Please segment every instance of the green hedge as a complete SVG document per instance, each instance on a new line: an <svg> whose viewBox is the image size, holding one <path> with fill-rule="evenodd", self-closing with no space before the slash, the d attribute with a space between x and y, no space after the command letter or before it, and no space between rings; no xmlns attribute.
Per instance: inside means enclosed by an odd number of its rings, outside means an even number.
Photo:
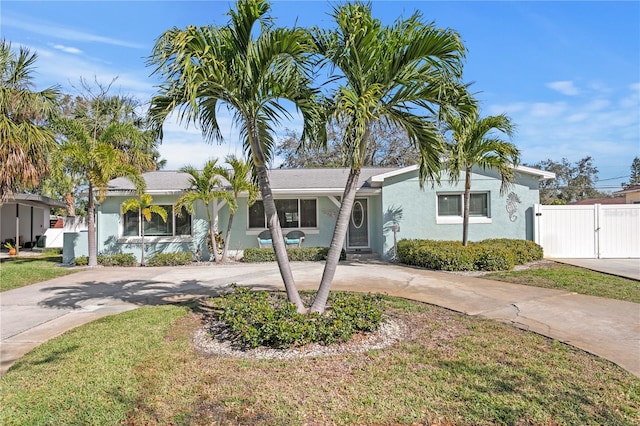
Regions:
<svg viewBox="0 0 640 426"><path fill-rule="evenodd" d="M402 240L398 242L397 258L402 263L435 270L458 271L471 271L475 270L486 271L508 270L512 269L514 265L542 259L543 252L540 246L530 241L524 240L502 239L490 239L471 243L465 247L458 241L408 240Z"/></svg>
<svg viewBox="0 0 640 426"><path fill-rule="evenodd" d="M247 347L266 346L276 348L286 348L302 346L311 343L329 344L346 341L359 332L369 332L377 330L382 320L383 302L380 296L374 295L339 293L331 293L328 303L330 307L322 314L301 314L297 312L295 306L287 301L283 295L278 293L253 292L248 288L236 287L233 293L212 300L215 317L226 324L238 344Z"/></svg>
<svg viewBox="0 0 640 426"><path fill-rule="evenodd" d="M158 253L154 255L147 260L147 266L174 266L191 264L193 261L193 253L189 252L170 252L166 253Z"/></svg>
<svg viewBox="0 0 640 426"><path fill-rule="evenodd" d="M97 264L105 266L133 266L137 265L137 259L134 254L128 253L119 253L121 254L105 255L97 255ZM74 264L77 266L84 266L88 265L88 256L79 256L74 259Z"/></svg>
<svg viewBox="0 0 640 426"><path fill-rule="evenodd" d="M326 260L328 253L328 247L303 247L301 248L288 248L287 253L290 261L321 261ZM265 262L271 262L276 260L273 248L248 248L244 250L243 260L248 263ZM346 251L343 249L340 256L340 260L346 260Z"/></svg>

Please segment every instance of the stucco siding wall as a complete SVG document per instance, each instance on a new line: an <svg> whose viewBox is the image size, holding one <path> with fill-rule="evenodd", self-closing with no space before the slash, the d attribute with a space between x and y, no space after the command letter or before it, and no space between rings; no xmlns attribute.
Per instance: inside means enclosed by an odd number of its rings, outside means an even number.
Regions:
<svg viewBox="0 0 640 426"><path fill-rule="evenodd" d="M328 247L331 241L337 216L338 208L328 197L324 196L313 197L309 196L299 197L302 198L315 198L317 201L317 219L318 227L313 229L301 228L305 235L303 247ZM235 251L251 247L258 247L257 236L263 229L249 229L247 202L247 198L240 198L238 208L233 220L232 229L231 242L228 250ZM226 205L220 210L219 221L219 228L225 236L227 228L230 211ZM292 229L283 228L283 236ZM282 198L298 198L292 195L288 197L279 197Z"/></svg>
<svg viewBox="0 0 640 426"><path fill-rule="evenodd" d="M406 174L386 179L383 186L382 203L382 210L386 218L384 254L393 254L393 235L390 231L390 224L397 223L400 227L400 231L397 235L398 240L405 239L462 240L462 223L438 223L437 214L437 197L439 193L464 193L464 180L462 176L458 184L450 184L445 180L432 188L430 183L426 183L424 189L420 190L417 170ZM471 192L489 192L489 223L469 223L469 241L477 241L489 238L504 238L533 239L533 205L538 202L539 197L536 180L526 175L518 175L516 181L504 194L500 196L500 180L496 173L488 172L477 173L477 170L472 176ZM511 197L515 210L510 214L507 209L508 194L514 193L519 201L515 201L515 197Z"/></svg>

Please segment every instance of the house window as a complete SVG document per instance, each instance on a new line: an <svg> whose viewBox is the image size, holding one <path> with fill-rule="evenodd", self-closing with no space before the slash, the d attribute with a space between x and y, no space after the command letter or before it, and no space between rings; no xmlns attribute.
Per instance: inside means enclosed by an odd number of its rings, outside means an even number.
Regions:
<svg viewBox="0 0 640 426"><path fill-rule="evenodd" d="M177 215L173 205L160 205L167 213L167 222L163 221L161 217L156 213L152 213L151 220L141 220L139 211L129 211L123 215L123 236L141 236L140 225L144 226L144 232L145 236L168 236L191 235L191 216L183 209L182 215Z"/></svg>
<svg viewBox="0 0 640 426"><path fill-rule="evenodd" d="M457 224L460 218L460 224L463 215L464 197L464 193L450 193L448 194L438 194L437 199L437 205L438 217L442 219L442 223L455 223L450 220L455 220ZM469 203L469 214L470 218L490 218L489 199L489 192L471 193Z"/></svg>
<svg viewBox="0 0 640 426"><path fill-rule="evenodd" d="M290 228L317 228L317 199L274 199L280 224L283 229ZM263 200L259 200L250 206L248 211L249 221L249 228L256 228L263 229L267 227L266 216L264 210Z"/></svg>
<svg viewBox="0 0 640 426"><path fill-rule="evenodd" d="M438 216L462 216L462 196L458 194L445 194L443 195L438 195Z"/></svg>

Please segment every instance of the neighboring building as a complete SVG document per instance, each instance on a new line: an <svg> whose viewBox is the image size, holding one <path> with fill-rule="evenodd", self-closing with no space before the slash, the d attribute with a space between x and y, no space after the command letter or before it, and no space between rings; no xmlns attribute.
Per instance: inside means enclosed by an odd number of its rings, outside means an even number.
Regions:
<svg viewBox="0 0 640 426"><path fill-rule="evenodd" d="M345 245L348 252L373 252L387 258L393 256L395 229L397 239L420 238L442 240L462 240L463 178L458 185L450 185L446 180L435 186L428 182L420 189L417 166L401 168L363 168ZM165 223L155 216L150 223L141 220L136 212L121 213L123 200L135 196L134 186L126 177L110 181L106 198L97 209L97 237L99 254L126 252L140 256L140 226L144 222L146 257L158 252L190 251L204 259L210 258L206 243L208 227L204 207L200 202L193 217L187 214L177 215L173 205L189 186L189 175L174 171L157 171L144 174L148 193L153 196L154 203L166 207L170 219ZM293 229L305 232L304 246L329 246L349 169L312 169L275 169L270 171L270 180L284 234ZM516 181L504 194L500 194L500 176L496 171L475 169L472 177L471 212L469 236L471 241L500 237L533 240L534 204L539 203L539 180L555 178L553 173L521 166L516 168ZM246 197L239 200L239 207L235 216L229 250L234 253L249 247L258 247L257 235L267 227L261 200L248 207ZM229 215L229 207L218 201L211 209L220 230L226 231ZM70 245L72 240L75 248L64 246L75 253L86 254L85 239L69 237Z"/></svg>
<svg viewBox="0 0 640 426"><path fill-rule="evenodd" d="M17 238L22 249L34 247L39 239L50 226L50 208L64 208L65 204L47 197L32 194L14 193L6 201L0 204L0 242L12 241L14 244Z"/></svg>
<svg viewBox="0 0 640 426"><path fill-rule="evenodd" d="M574 202L568 203L570 205L588 205L603 204L607 205L618 204L625 204L626 202L624 197L600 197L598 198L592 198L579 200Z"/></svg>
<svg viewBox="0 0 640 426"><path fill-rule="evenodd" d="M625 197L623 203L630 204L640 204L640 185L635 185L627 188L623 190L612 193L615 195L622 195Z"/></svg>

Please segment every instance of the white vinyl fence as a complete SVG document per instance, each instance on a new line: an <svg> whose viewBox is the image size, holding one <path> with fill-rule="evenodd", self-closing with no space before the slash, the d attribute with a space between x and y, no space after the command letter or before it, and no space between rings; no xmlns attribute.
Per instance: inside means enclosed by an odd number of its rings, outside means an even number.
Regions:
<svg viewBox="0 0 640 426"><path fill-rule="evenodd" d="M550 206L536 204L535 209L535 242L541 245L544 250L545 257L566 258L640 258L640 204L600 205L578 205Z"/></svg>

